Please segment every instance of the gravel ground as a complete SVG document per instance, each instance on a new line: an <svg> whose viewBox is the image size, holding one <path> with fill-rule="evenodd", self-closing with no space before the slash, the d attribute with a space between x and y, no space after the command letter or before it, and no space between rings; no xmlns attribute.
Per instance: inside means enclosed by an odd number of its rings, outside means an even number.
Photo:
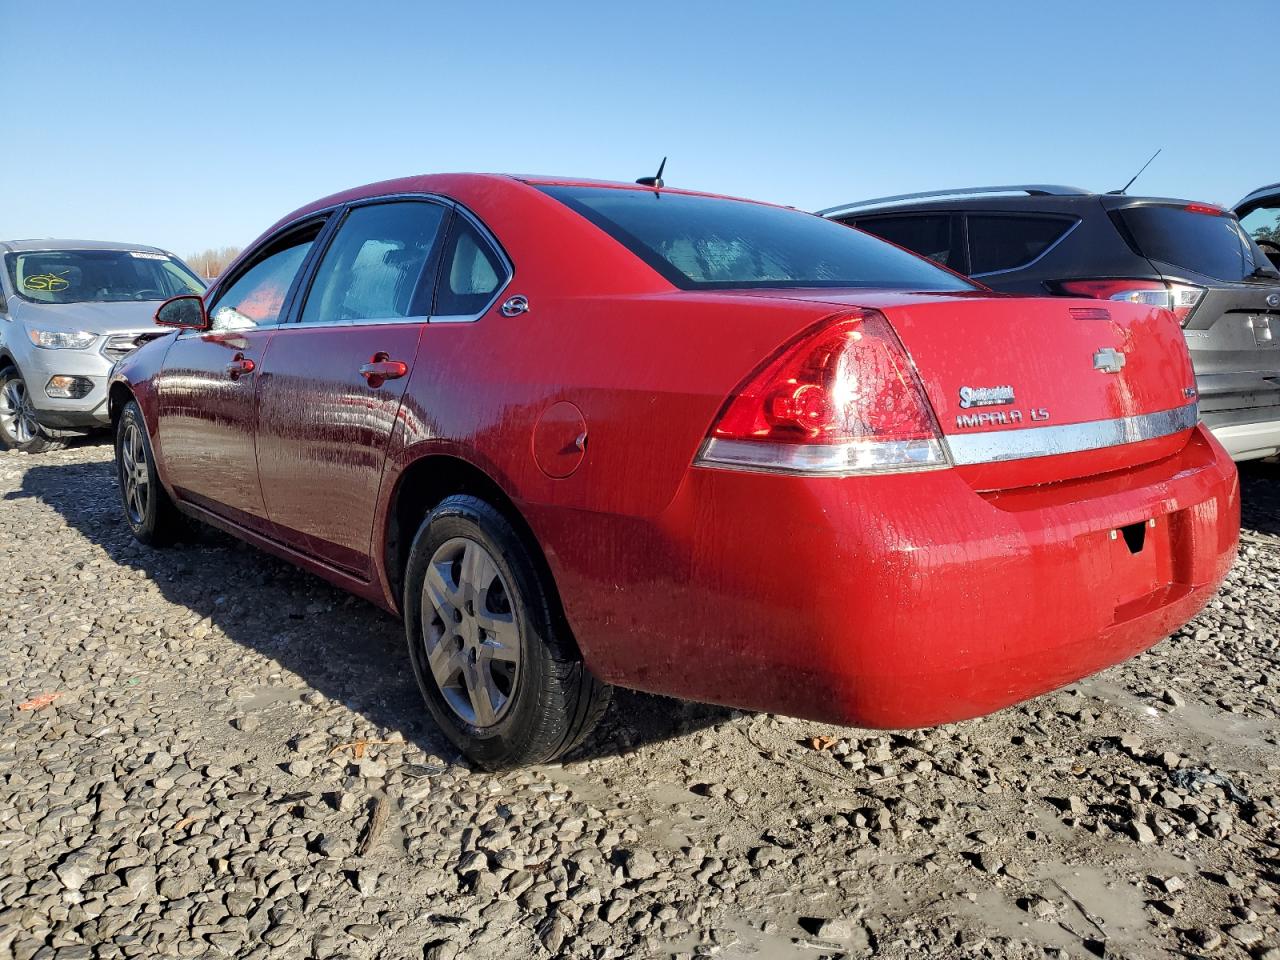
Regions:
<svg viewBox="0 0 1280 960"><path fill-rule="evenodd" d="M542 957L1217 957L1280 960L1280 742L1280 595L1280 466L1244 469L1245 533L1240 563L1203 616L1146 655L1060 692L980 721L886 736L621 692L598 734L569 763L499 775L469 772L424 718L396 620L306 575L211 531L187 546L160 552L134 545L121 518L107 444L90 443L39 458L0 452L0 718L0 954L21 958L210 957L495 958Z"/></svg>

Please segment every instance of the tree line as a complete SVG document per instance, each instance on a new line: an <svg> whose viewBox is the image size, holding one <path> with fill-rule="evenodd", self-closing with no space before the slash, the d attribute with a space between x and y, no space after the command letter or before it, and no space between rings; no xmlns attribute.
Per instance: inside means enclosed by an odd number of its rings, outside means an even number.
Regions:
<svg viewBox="0 0 1280 960"><path fill-rule="evenodd" d="M226 268L241 252L241 248L232 246L217 248L210 248L191 254L185 258L185 262L198 274L205 278L214 278L220 275Z"/></svg>

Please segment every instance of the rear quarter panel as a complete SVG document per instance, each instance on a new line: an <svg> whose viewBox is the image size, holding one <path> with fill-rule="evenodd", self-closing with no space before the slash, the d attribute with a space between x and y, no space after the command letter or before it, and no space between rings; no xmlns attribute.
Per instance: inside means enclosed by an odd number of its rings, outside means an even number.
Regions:
<svg viewBox="0 0 1280 960"><path fill-rule="evenodd" d="M721 407L736 385L789 337L832 309L790 304L739 304L712 299L699 303L677 294L598 298L529 298L536 306L524 317L489 316L474 324L429 324L424 333L403 408L404 449L400 457L411 460L435 447L471 451L515 499L626 515L655 516L669 503ZM534 430L540 416L561 400L579 408L586 425L586 450L581 465L569 476L558 480L543 472L533 455Z"/></svg>

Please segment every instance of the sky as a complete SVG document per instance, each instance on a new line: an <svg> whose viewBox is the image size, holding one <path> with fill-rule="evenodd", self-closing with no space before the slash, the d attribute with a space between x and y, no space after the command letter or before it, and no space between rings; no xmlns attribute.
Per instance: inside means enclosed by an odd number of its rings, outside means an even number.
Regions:
<svg viewBox="0 0 1280 960"><path fill-rule="evenodd" d="M652 173L666 154L668 185L750 197L812 209L852 200L922 190L1011 183L1064 183L1098 190L1119 189L1157 148L1164 149L1131 192L1231 204L1257 186L1280 181L1280 131L1272 69L1280 8L1278 0L1054 2L843 2L715 3L407 2L298 0L38 3L0 0L6 133L0 153L0 239L56 236L151 243L184 255L210 247L243 246L288 211L342 188L414 173L457 171L540 173L627 180Z"/></svg>

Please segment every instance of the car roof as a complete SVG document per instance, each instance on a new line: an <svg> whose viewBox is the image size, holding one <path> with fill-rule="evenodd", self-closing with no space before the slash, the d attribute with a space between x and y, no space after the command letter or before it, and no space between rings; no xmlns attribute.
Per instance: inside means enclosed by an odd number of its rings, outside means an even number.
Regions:
<svg viewBox="0 0 1280 960"><path fill-rule="evenodd" d="M436 194L465 202L464 194L481 196L502 185L539 191L543 186L576 186L646 192L654 191L655 187L635 183L540 175L471 172L419 174L361 185L324 196L292 211L280 218L245 248L246 252L255 248L263 239L310 216L345 204L400 195ZM662 193L716 198L794 210L798 208L755 200L665 186L660 188Z"/></svg>
<svg viewBox="0 0 1280 960"><path fill-rule="evenodd" d="M817 211L820 215L832 218L848 219L894 212L949 209L1065 209L1100 202L1109 210L1146 204L1188 204L1194 201L1177 198L1094 192L1075 187L1046 185L1019 185L930 191L848 203ZM1228 209L1212 204L1228 213Z"/></svg>
<svg viewBox="0 0 1280 960"><path fill-rule="evenodd" d="M98 250L141 251L168 254L164 250L150 245L109 241L65 239L50 239L33 239L0 241L0 248L7 252Z"/></svg>
<svg viewBox="0 0 1280 960"><path fill-rule="evenodd" d="M447 193L453 188L482 186L487 182L499 181L519 183L536 188L546 186L571 186L616 189L643 192L655 191L655 187L626 182L563 176L473 172L469 173L437 173L417 175L370 183L340 191L312 202L284 217L277 225L281 225L302 215L346 202L404 193ZM727 199L770 206L785 206L757 200L686 189L664 185L660 190L664 193Z"/></svg>
<svg viewBox="0 0 1280 960"><path fill-rule="evenodd" d="M563 186L604 188L626 190L637 192L653 192L656 187L633 182L539 175L507 175L511 178L533 186ZM774 206L766 201L669 186L664 184L659 190L664 193L717 198Z"/></svg>

